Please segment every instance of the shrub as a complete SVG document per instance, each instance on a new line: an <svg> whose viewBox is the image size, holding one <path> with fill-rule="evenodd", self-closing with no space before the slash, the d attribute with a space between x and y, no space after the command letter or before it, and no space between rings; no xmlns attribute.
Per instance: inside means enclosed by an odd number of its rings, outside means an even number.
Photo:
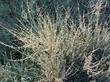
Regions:
<svg viewBox="0 0 110 82"><path fill-rule="evenodd" d="M93 81L93 80L98 82L103 81L109 77L109 62L110 56L109 58L110 50L110 44L109 46L110 38L110 32L107 27L102 29L103 25L102 27L99 23L100 15L100 9L103 4L101 1L99 5L98 3L92 7L94 12L91 15L91 13L86 17L88 17L87 21L89 22L86 22L86 18L82 17L80 13L78 15L79 17L78 24L74 23L72 19L70 18L70 14L67 12L70 10L65 10L65 12L60 13L56 13L56 19L51 18L50 14L47 11L45 14L39 13L35 19L35 15L36 16L32 9L26 12L21 16L23 16L27 15L26 19L24 16L23 20L18 20L20 25L16 25L18 29L11 30L13 29L7 29L4 27L2 27L15 36L25 44L22 46L25 50L27 48L31 49L31 54L29 50L28 52L24 50L22 51L17 50L24 55L22 58L17 60L10 59L8 64L7 62L5 67L1 66L2 70L6 70L1 73L6 73L6 76L4 76L0 75L1 78L4 77L1 81L8 81L8 79L12 81L29 82L29 81L40 82L53 82L51 81L60 82L64 80L64 81L69 82L73 81L74 82L88 82ZM15 49L19 49L12 46L7 46ZM2 41L0 43L4 45ZM7 70L9 71L11 72L7 72ZM91 18L89 21L88 20L90 18ZM99 10L96 9L99 8ZM106 76L101 76L104 75Z"/></svg>

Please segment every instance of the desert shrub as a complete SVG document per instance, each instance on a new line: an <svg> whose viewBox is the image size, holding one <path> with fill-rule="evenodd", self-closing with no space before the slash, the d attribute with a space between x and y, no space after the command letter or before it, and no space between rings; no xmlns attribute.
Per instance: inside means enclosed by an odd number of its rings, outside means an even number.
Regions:
<svg viewBox="0 0 110 82"><path fill-rule="evenodd" d="M57 10L59 11L55 13L57 18L53 19L49 12L44 13L40 12L39 15L35 15L35 11L30 7L29 3L27 7L30 8L25 10L24 10L21 16L22 19L18 19L19 25L16 25L17 29L8 29L4 27L1 28L3 28L7 31L15 36L21 41L25 44L21 47L23 48L27 48L31 49L31 54L30 51L22 51L24 52L19 51L19 47L15 47L10 45L7 45L7 46L18 50L22 55L23 53L23 57L17 60L10 59L9 62L7 62L5 66L1 66L1 74L5 74L0 76L2 82L5 81L11 80L12 82L14 81L27 82L31 81L40 82L50 82L54 81L57 82L61 81L70 82L88 82L93 81L93 80L98 82L107 80L109 77L109 62L110 56L109 58L110 50L109 52L110 46L110 32L107 28L103 28L103 25L100 25L99 20L100 22L100 12L103 6L103 1L101 0L91 6L91 11L87 14L89 15L82 16L79 12L78 17L78 22L80 22L76 24L73 19L70 18L69 7L68 9L62 8L62 10L65 9L64 12L60 12L60 10ZM4 42L0 42L3 46ZM98 8L99 10L96 9Z"/></svg>

